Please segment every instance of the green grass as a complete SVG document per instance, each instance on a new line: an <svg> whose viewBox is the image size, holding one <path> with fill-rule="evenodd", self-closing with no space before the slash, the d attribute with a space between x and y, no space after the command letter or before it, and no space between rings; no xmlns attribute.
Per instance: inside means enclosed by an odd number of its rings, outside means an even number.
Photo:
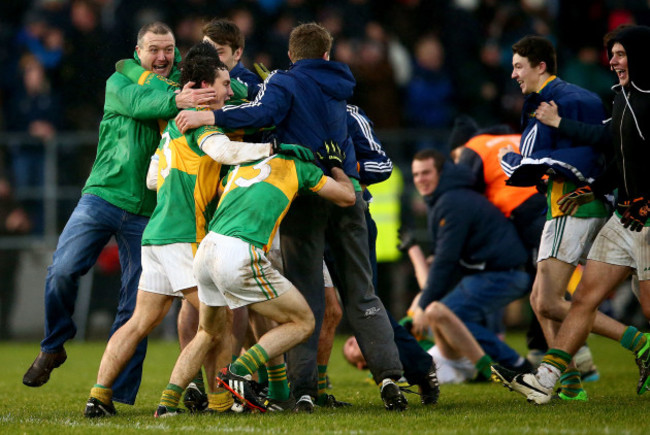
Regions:
<svg viewBox="0 0 650 435"><path fill-rule="evenodd" d="M495 384L442 386L439 404L433 407L423 407L416 396L408 395L410 406L405 413L390 413L384 410L376 387L367 383L366 374L349 367L339 354L343 339L337 339L330 367L330 376L336 397L354 403L353 407L339 410L318 409L311 415L186 415L157 421L152 416L178 353L178 346L174 343L155 341L150 344L139 395L135 407L117 404L118 416L97 421L88 421L82 414L89 391L94 382L104 343L71 343L67 346L68 360L63 366L55 370L49 383L37 389L22 386L21 377L38 351L38 343L0 343L0 433L127 433L160 432L303 433L368 433L515 434L640 434L649 432L647 413L650 408L650 394L636 396L637 370L632 355L615 342L592 336L590 343L594 357L601 373L601 381L585 385L591 400L587 403L571 403L557 402L544 406L535 406L527 403L521 396ZM512 334L508 340L520 351L524 350L522 335Z"/></svg>

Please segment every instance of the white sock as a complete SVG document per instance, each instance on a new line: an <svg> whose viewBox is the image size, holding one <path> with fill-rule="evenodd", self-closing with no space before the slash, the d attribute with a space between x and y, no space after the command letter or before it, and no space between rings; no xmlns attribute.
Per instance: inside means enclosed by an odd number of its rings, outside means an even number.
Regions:
<svg viewBox="0 0 650 435"><path fill-rule="evenodd" d="M561 373L558 368L548 364L544 363L539 366L536 374L536 378L540 384L545 388L552 389L560 377Z"/></svg>

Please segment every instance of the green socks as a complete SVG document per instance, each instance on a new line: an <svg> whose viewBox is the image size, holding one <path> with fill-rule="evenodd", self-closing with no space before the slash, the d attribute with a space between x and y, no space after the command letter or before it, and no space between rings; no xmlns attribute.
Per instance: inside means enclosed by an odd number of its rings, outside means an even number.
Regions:
<svg viewBox="0 0 650 435"><path fill-rule="evenodd" d="M475 367L478 373L484 378L489 380L491 377L491 366L493 362L489 355L485 354L476 362Z"/></svg>
<svg viewBox="0 0 650 435"><path fill-rule="evenodd" d="M326 393L327 385L328 384L327 379L327 365L318 365L318 396L319 396Z"/></svg>
<svg viewBox="0 0 650 435"><path fill-rule="evenodd" d="M580 400L586 400L586 394L582 387L580 373L577 369L568 369L564 373L560 378L561 389L559 395L562 399L567 400L579 400L578 397L584 394L584 399Z"/></svg>
<svg viewBox="0 0 650 435"><path fill-rule="evenodd" d="M258 377L258 383L261 385L267 385L269 381L269 377L266 366L262 365L257 371Z"/></svg>
<svg viewBox="0 0 650 435"><path fill-rule="evenodd" d="M170 383L163 392L161 397L160 404L164 406L169 410L173 412L177 410L181 396L184 390L178 386L174 384Z"/></svg>
<svg viewBox="0 0 650 435"><path fill-rule="evenodd" d="M287 400L290 395L289 387L285 363L279 365L268 367L269 395L270 398L282 401Z"/></svg>
<svg viewBox="0 0 650 435"><path fill-rule="evenodd" d="M636 355L640 349L644 347L647 341L647 339L645 335L633 326L628 326L625 331L620 341L621 345L625 348L632 351Z"/></svg>
<svg viewBox="0 0 650 435"><path fill-rule="evenodd" d="M201 392L201 393L205 394L205 390L204 381L202 373L202 369L201 371L200 369L196 376L192 379L191 383L194 383Z"/></svg>
<svg viewBox="0 0 650 435"><path fill-rule="evenodd" d="M231 364L230 369L234 374L242 376L251 375L261 367L265 365L269 358L265 350L258 344L256 344L249 349L246 353L238 358L235 362Z"/></svg>
<svg viewBox="0 0 650 435"><path fill-rule="evenodd" d="M570 363L572 359L571 355L561 350L557 349L549 349L543 359L541 364L546 364L555 368L561 373L565 371L567 367Z"/></svg>

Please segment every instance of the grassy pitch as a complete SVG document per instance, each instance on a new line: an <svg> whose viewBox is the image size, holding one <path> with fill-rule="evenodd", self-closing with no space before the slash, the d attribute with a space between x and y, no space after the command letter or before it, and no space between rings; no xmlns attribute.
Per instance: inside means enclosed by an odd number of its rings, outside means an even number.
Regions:
<svg viewBox="0 0 650 435"><path fill-rule="evenodd" d="M82 414L89 391L94 383L104 343L70 343L67 347L68 361L54 372L49 383L39 389L22 386L22 376L38 351L38 343L0 343L0 434L25 433L121 433L183 432L190 433L334 433L357 434L369 433L506 434L649 434L650 392L642 396L636 396L638 372L632 355L618 344L599 337L592 337L589 342L601 375L600 381L585 385L591 401L584 403L567 403L559 401L543 406L529 405L522 397L496 384L442 385L440 401L435 407L423 407L415 395L407 395L410 405L406 412L396 413L384 411L377 387L367 383L366 374L350 367L343 361L341 354L342 338L337 339L330 367L330 377L334 388L329 392L339 399L352 402L354 407L341 409L318 409L311 415L282 414L214 415L186 415L160 420L152 418L161 392L165 386L178 353L178 344L156 341L150 343L140 392L135 406L116 404L119 415L97 421L85 419ZM507 338L516 349L524 351L523 336L512 334Z"/></svg>

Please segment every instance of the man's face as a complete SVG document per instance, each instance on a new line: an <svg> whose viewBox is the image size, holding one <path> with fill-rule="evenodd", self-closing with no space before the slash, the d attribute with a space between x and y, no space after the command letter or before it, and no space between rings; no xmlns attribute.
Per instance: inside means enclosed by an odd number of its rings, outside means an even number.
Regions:
<svg viewBox="0 0 650 435"><path fill-rule="evenodd" d="M233 52L232 48L228 45L222 45L217 43L213 41L208 37L204 35L203 41L208 42L214 46L218 53L221 61L227 66L230 72L237 64L241 58L243 51L240 47Z"/></svg>
<svg viewBox="0 0 650 435"><path fill-rule="evenodd" d="M620 43L615 43L612 47L612 54L610 62L610 65L612 69L617 75L621 86L625 86L629 84L629 80L628 61L625 49Z"/></svg>
<svg viewBox="0 0 650 435"><path fill-rule="evenodd" d="M136 45L136 51L141 61L141 65L146 69L162 76L169 77L173 64L174 58L175 40L171 33L159 35L151 32L147 32L142 39L142 45Z"/></svg>
<svg viewBox="0 0 650 435"><path fill-rule="evenodd" d="M524 96L537 91L541 85L540 80L542 75L545 71L545 63L541 62L538 66L533 67L527 58L515 53L512 60L513 70L511 77L517 81Z"/></svg>
<svg viewBox="0 0 650 435"><path fill-rule="evenodd" d="M229 72L221 69L217 71L218 73L213 84L206 84L204 83L203 87L208 87L214 89L216 93L215 97L209 105L212 110L217 110L222 108L229 99L233 96L233 92L230 85L231 80L230 79Z"/></svg>
<svg viewBox="0 0 650 435"><path fill-rule="evenodd" d="M343 353L346 360L351 364L361 370L366 368L367 364L362 354L359 346L355 337L351 336L345 341L343 349Z"/></svg>
<svg viewBox="0 0 650 435"><path fill-rule="evenodd" d="M435 167L433 157L425 160L414 160L412 163L412 171L414 184L419 193L423 196L431 195L437 187L439 182L439 173Z"/></svg>

